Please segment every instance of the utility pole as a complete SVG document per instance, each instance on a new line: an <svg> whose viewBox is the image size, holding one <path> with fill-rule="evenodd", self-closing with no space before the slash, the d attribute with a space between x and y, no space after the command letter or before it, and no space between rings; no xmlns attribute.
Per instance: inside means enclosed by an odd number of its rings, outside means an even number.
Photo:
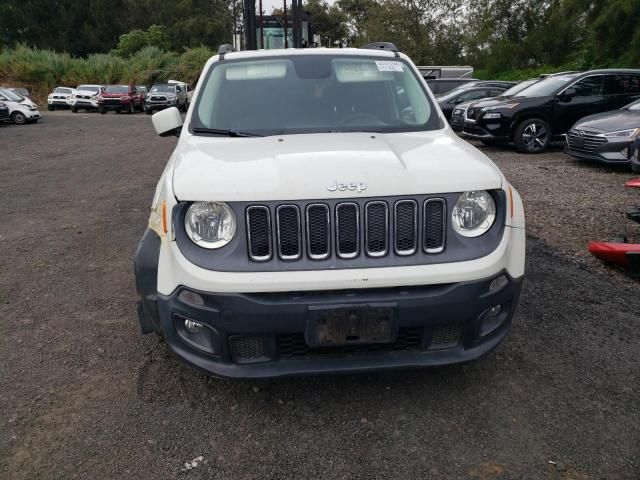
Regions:
<svg viewBox="0 0 640 480"><path fill-rule="evenodd" d="M259 10L260 12L259 17L260 37L260 48L264 50L264 42L263 21L263 7L262 0L259 0Z"/></svg>
<svg viewBox="0 0 640 480"><path fill-rule="evenodd" d="M284 6L283 10L284 16L284 49L288 48L288 29L287 8L287 2L288 1L284 0Z"/></svg>

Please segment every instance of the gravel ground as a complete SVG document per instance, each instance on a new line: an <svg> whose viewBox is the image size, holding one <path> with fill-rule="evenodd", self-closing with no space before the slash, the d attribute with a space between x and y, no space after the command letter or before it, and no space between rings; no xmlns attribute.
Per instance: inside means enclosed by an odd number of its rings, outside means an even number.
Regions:
<svg viewBox="0 0 640 480"><path fill-rule="evenodd" d="M262 382L216 380L188 368L173 357L156 337L138 334L132 268L133 249L145 228L153 187L176 140L155 137L147 115L75 115L55 111L36 125L0 128L0 478L13 479L317 478L632 479L640 478L640 403L638 397L640 362L640 300L637 283L591 259L584 251L588 239L607 239L621 233L638 237L621 213L635 198L621 187L630 173L579 164L565 157L559 149L537 156L521 156L509 150L483 148L501 167L524 197L529 226L527 276L515 325L508 339L492 354L470 365L373 375L312 377Z"/></svg>

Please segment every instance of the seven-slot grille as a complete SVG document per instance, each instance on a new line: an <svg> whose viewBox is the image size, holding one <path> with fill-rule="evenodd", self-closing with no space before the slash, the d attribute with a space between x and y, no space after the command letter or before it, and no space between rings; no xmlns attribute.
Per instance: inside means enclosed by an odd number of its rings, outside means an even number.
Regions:
<svg viewBox="0 0 640 480"><path fill-rule="evenodd" d="M607 139L590 132L583 131L583 133L579 134L575 132L569 132L567 135L567 143L570 149L583 153L593 153L598 146L607 143Z"/></svg>
<svg viewBox="0 0 640 480"><path fill-rule="evenodd" d="M361 205L355 202L341 202L332 207L324 203L311 203L307 205L282 204L272 209L264 205L249 206L246 210L246 221L248 252L252 260L262 262L271 260L275 256L284 261L296 261L305 256L312 260L324 260L334 254L341 259L357 258L362 253L373 258L383 257L390 253L401 256L413 255L420 249L429 254L437 254L445 249L447 211L445 199L432 197L421 204L412 199L402 199L391 203L381 200L373 200Z"/></svg>

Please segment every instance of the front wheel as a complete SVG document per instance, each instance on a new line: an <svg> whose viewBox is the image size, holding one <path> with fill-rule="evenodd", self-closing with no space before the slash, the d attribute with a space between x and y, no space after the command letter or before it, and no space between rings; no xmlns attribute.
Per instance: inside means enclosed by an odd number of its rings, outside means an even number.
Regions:
<svg viewBox="0 0 640 480"><path fill-rule="evenodd" d="M145 113L148 115L152 115L153 111L150 109L145 108Z"/></svg>
<svg viewBox="0 0 640 480"><path fill-rule="evenodd" d="M78 113L78 109L76 107L72 107L72 113Z"/></svg>
<svg viewBox="0 0 640 480"><path fill-rule="evenodd" d="M99 112L99 113L103 115L107 113L105 109L101 107L100 106L98 110Z"/></svg>
<svg viewBox="0 0 640 480"><path fill-rule="evenodd" d="M133 114L134 112L134 107L133 102L130 102L128 106L127 113L129 114Z"/></svg>
<svg viewBox="0 0 640 480"><path fill-rule="evenodd" d="M56 108L52 105L48 105L47 109L49 110L47 111L54 111L55 109Z"/></svg>
<svg viewBox="0 0 640 480"><path fill-rule="evenodd" d="M632 161L631 164L631 169L633 173L640 173L640 163L636 163Z"/></svg>
<svg viewBox="0 0 640 480"><path fill-rule="evenodd" d="M15 111L10 116L11 120L14 124L21 125L25 124L27 120L25 115L21 112L19 111Z"/></svg>
<svg viewBox="0 0 640 480"><path fill-rule="evenodd" d="M534 118L523 121L517 127L514 134L514 143L518 152L523 153L530 153L535 154L544 152L547 148L551 139L551 129L547 122L541 119Z"/></svg>

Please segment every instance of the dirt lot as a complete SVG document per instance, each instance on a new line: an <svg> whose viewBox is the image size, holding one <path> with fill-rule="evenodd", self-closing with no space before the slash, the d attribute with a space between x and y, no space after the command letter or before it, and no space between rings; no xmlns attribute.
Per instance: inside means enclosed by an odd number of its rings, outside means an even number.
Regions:
<svg viewBox="0 0 640 480"><path fill-rule="evenodd" d="M607 239L621 233L639 237L622 213L636 198L621 187L630 172L577 164L556 149L541 156L521 156L509 150L483 149L499 164L524 197L529 230L527 273L520 308L511 335L493 354L471 365L373 375L303 378L258 382L213 380L180 364L154 336L140 336L137 326L131 255L145 227L154 185L176 140L155 137L147 115L75 115L57 111L35 126L0 126L0 479L220 478L309 478L634 479L640 477L640 301L638 283L588 257L584 250L588 239ZM201 456L198 466L186 472L184 463Z"/></svg>

